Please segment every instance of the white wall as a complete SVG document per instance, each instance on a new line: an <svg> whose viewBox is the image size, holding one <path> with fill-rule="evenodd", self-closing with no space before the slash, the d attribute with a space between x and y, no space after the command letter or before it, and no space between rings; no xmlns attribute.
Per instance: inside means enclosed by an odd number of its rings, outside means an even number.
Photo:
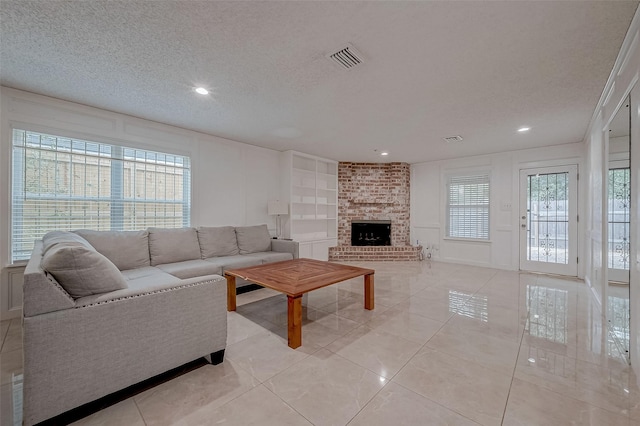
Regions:
<svg viewBox="0 0 640 426"><path fill-rule="evenodd" d="M512 270L519 270L519 170L527 168L577 164L580 171L582 167L584 148L583 143L576 143L542 148L514 151L497 154L413 164L411 168L411 241L414 245L418 239L423 246L429 246L432 258L436 260ZM482 171L490 171L490 242L473 242L445 239L446 177L448 173ZM578 208L579 213L583 211L585 186L579 181ZM579 276L582 270L579 263Z"/></svg>
<svg viewBox="0 0 640 426"><path fill-rule="evenodd" d="M8 269L9 263L11 133L14 126L56 134L180 154L190 155L192 162L192 205L191 222L192 226L246 225L267 223L271 231L275 229L274 218L267 215L267 204L270 199L278 199L280 194L279 152L129 116L8 88L2 86L0 93L0 265L3 270L0 280L0 312L2 319L20 314L18 310L8 313L11 302L19 299L21 289L20 274L16 274L16 268Z"/></svg>
<svg viewBox="0 0 640 426"><path fill-rule="evenodd" d="M607 297L607 285L606 254L607 233L606 226L606 181L609 152L616 152L615 143L611 145L608 136L609 124L620 107L631 93L631 153L632 205L630 251L630 351L631 363L640 382L640 353L640 205L638 201L640 197L640 122L640 84L637 83L640 78L640 10L637 10L624 41L600 100L594 112L589 128L587 143L587 156L590 206L586 229L589 240L587 245L588 255L591 261L586 270L585 280L591 287L594 294L603 302ZM603 313L606 317L606 302L603 306Z"/></svg>

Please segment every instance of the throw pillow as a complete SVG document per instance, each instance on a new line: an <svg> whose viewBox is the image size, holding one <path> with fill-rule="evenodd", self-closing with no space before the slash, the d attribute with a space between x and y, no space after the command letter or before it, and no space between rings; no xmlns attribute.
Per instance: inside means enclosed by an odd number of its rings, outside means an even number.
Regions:
<svg viewBox="0 0 640 426"><path fill-rule="evenodd" d="M126 281L116 266L104 256L93 249L80 244L63 243L51 246L44 255L41 264L42 268L51 274L66 291L74 298L109 292L121 289L127 288Z"/></svg>
<svg viewBox="0 0 640 426"><path fill-rule="evenodd" d="M43 237L43 246L42 253L43 255L52 247L58 244L65 244L82 245L93 250L94 248L86 239L81 236L69 231L52 231L47 233Z"/></svg>

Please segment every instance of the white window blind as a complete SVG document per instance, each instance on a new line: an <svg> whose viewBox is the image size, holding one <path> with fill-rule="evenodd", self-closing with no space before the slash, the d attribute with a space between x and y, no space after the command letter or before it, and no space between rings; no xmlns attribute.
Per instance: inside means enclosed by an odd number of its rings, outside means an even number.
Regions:
<svg viewBox="0 0 640 426"><path fill-rule="evenodd" d="M34 240L53 230L93 229L98 230L133 230L144 229L150 226L167 227L181 227L190 225L190 159L187 157L14 129L13 135L12 182L11 261L28 259L33 248Z"/></svg>
<svg viewBox="0 0 640 426"><path fill-rule="evenodd" d="M446 236L454 238L489 239L489 229L490 183L488 174L479 174L464 176L452 176L448 178L447 191L447 217Z"/></svg>

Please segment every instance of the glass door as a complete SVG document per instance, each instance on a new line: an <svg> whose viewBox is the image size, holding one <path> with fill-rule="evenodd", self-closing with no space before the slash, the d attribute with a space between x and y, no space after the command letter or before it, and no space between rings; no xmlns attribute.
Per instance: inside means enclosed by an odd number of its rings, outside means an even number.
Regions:
<svg viewBox="0 0 640 426"><path fill-rule="evenodd" d="M528 271L550 273L572 276L577 276L577 165L521 170L520 179L520 269Z"/></svg>
<svg viewBox="0 0 640 426"><path fill-rule="evenodd" d="M630 256L632 203L630 159L630 99L628 98L621 106L612 119L608 131L607 225L607 248L606 252L607 274L606 301L605 311L609 326L609 334L621 353L628 358L630 351L630 264L632 260Z"/></svg>
<svg viewBox="0 0 640 426"><path fill-rule="evenodd" d="M629 284L629 278L630 208L630 169L627 161L615 162L618 163L626 163L626 167L620 167L611 162L608 174L608 252L607 258L609 271L608 276L609 281L614 283Z"/></svg>

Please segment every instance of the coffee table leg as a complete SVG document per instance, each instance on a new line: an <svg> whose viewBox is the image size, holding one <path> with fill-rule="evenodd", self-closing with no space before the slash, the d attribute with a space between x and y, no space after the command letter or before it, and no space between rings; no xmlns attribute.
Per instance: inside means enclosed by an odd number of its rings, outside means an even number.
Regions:
<svg viewBox="0 0 640 426"><path fill-rule="evenodd" d="M302 334L301 335L302 319L302 296L295 297L287 296L288 310L288 346L294 349L301 346Z"/></svg>
<svg viewBox="0 0 640 426"><path fill-rule="evenodd" d="M370 310L374 310L374 274L369 274L364 276L364 303L365 309Z"/></svg>
<svg viewBox="0 0 640 426"><path fill-rule="evenodd" d="M234 276L226 275L227 285L227 311L236 311L236 277Z"/></svg>

